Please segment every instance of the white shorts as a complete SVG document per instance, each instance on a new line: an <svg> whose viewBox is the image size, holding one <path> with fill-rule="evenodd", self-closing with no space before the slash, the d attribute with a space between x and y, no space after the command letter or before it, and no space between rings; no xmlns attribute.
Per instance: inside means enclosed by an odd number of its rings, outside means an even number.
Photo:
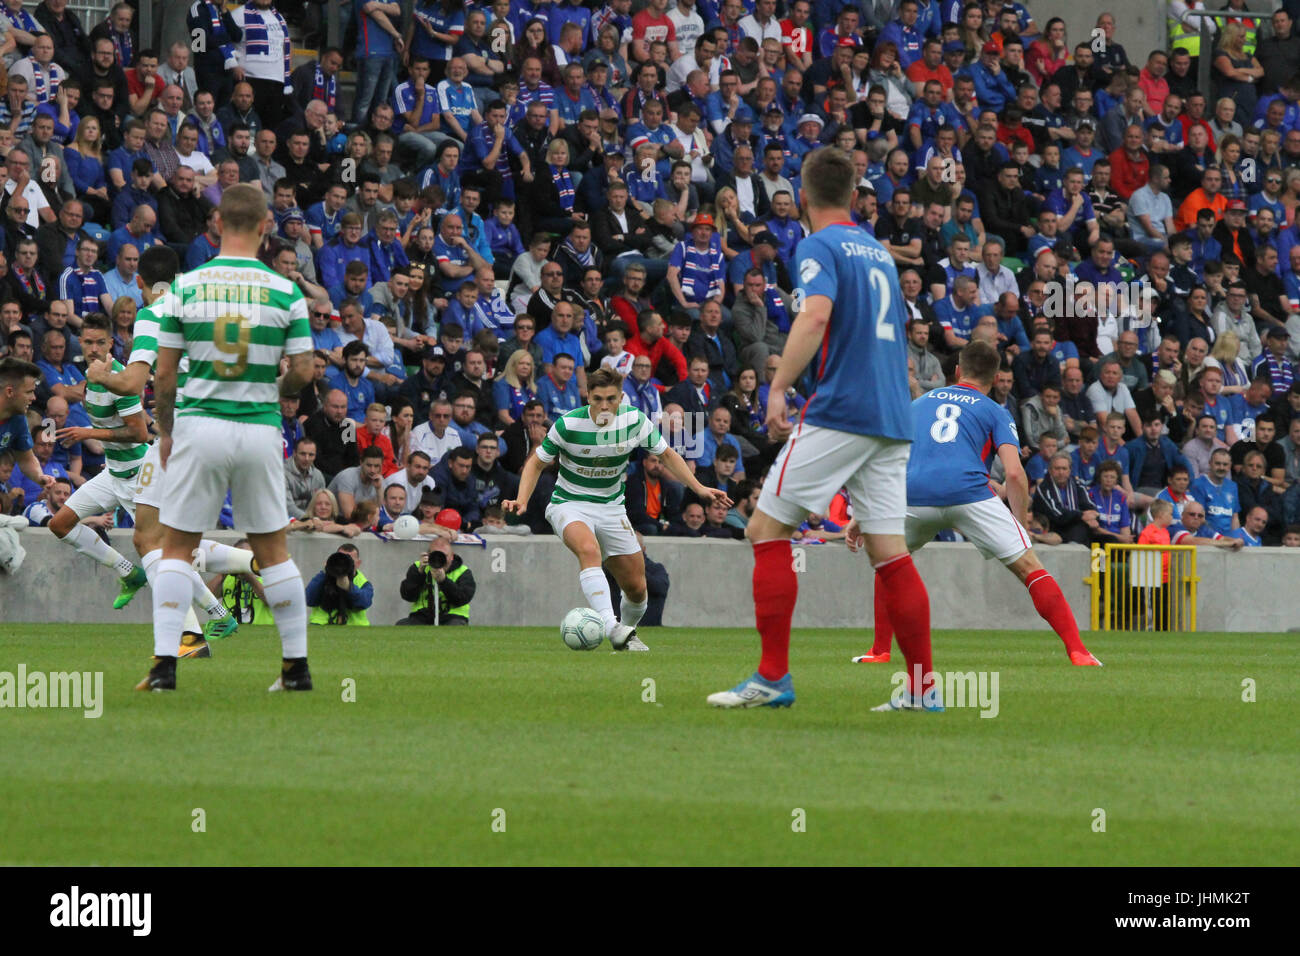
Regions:
<svg viewBox="0 0 1300 956"><path fill-rule="evenodd" d="M156 441L150 445L145 457L142 461L135 479L134 496L134 504L149 506L161 510L165 486L165 473L160 464L160 443Z"/></svg>
<svg viewBox="0 0 1300 956"><path fill-rule="evenodd" d="M284 529L288 524L282 434L276 426L236 422L212 417L190 415L176 418L173 434L173 449L166 468L166 492L159 519L168 527L187 532L204 532L216 526L229 488L238 529L250 533L269 533Z"/></svg>
<svg viewBox="0 0 1300 956"><path fill-rule="evenodd" d="M864 533L903 535L906 515L906 474L911 442L851 433L802 423L779 453L763 485L757 509L785 524L796 527L805 521L810 513L824 514L840 488L847 488L859 526Z"/></svg>
<svg viewBox="0 0 1300 956"><path fill-rule="evenodd" d="M70 496L65 505L74 511L79 519L115 510L119 506L123 507L134 520L135 508L133 499L134 493L134 479L120 479L115 477L105 468L98 475L86 482Z"/></svg>
<svg viewBox="0 0 1300 956"><path fill-rule="evenodd" d="M953 528L975 546L985 559L996 558L1006 565L1011 564L1031 548L1031 542L1028 533L1001 500L995 497L976 502L946 507L912 506L907 509L906 540L908 551L914 552L933 539L938 532Z"/></svg>
<svg viewBox="0 0 1300 956"><path fill-rule="evenodd" d="M563 539L564 528L572 522L577 521L585 525L593 532L604 558L622 555L638 554L642 551L626 513L626 509L621 505L600 505L581 502L550 503L544 514L556 534Z"/></svg>

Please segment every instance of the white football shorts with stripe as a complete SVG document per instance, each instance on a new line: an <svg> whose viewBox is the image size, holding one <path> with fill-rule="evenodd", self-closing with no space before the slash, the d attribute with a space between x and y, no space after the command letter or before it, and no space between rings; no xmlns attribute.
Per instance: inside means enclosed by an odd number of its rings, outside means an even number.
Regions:
<svg viewBox="0 0 1300 956"><path fill-rule="evenodd" d="M148 449L134 480L134 488L133 501L135 505L148 505L160 511L164 494L166 472L161 468L160 449L160 442L155 441Z"/></svg>
<svg viewBox="0 0 1300 956"><path fill-rule="evenodd" d="M250 533L268 533L284 529L289 523L286 502L282 432L276 426L239 422L200 415L177 415L173 430L173 447L166 469L166 492L159 517L165 526L190 533L205 532L216 526L229 488L238 529Z"/></svg>
<svg viewBox="0 0 1300 956"><path fill-rule="evenodd" d="M67 506L77 514L78 519L113 511L121 505L134 520L135 510L135 478L126 479L114 477L106 467L98 475L86 482L71 495L67 501Z"/></svg>
<svg viewBox="0 0 1300 956"><path fill-rule="evenodd" d="M999 498L991 497L984 500L965 504L939 507L925 506L910 506L907 511L906 528L906 542L909 552L915 552L932 540L938 532L947 529L955 529L987 559L995 558L1008 566L1031 548L1031 542L1028 533Z"/></svg>
<svg viewBox="0 0 1300 956"><path fill-rule="evenodd" d="M586 525L596 538L603 557L607 557L640 553L641 549L623 504L611 505L572 501L549 504L544 514L557 536L563 540L564 528L574 520Z"/></svg>
<svg viewBox="0 0 1300 956"><path fill-rule="evenodd" d="M838 490L847 487L855 516L863 533L903 535L906 511L906 476L910 442L852 433L801 423L781 450L767 476L758 503L759 510L785 524L796 527L805 521L810 513L825 514Z"/></svg>

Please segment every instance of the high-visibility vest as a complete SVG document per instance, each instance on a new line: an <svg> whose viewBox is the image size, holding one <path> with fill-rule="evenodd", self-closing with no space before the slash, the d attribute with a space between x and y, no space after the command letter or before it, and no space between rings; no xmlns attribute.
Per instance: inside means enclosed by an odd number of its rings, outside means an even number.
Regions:
<svg viewBox="0 0 1300 956"><path fill-rule="evenodd" d="M428 607L432 587L426 586L421 592L416 601L411 604L411 611L412 615ZM469 603L455 607L450 607L443 613L447 616L459 616L465 618L468 622L470 607ZM446 579L454 581L458 580L467 570L467 565L462 564L446 573ZM432 580L433 569L425 565L423 570L427 580Z"/></svg>
<svg viewBox="0 0 1300 956"><path fill-rule="evenodd" d="M1200 46L1200 34L1199 17L1193 26L1189 26L1171 13L1167 18L1168 31L1171 50L1186 49L1191 57L1199 56ZM1188 9L1204 9L1197 4L1189 2L1187 5Z"/></svg>
<svg viewBox="0 0 1300 956"><path fill-rule="evenodd" d="M342 624L347 625L370 626L365 608L358 609L354 608L347 612L347 617ZM320 607L314 607L311 612L309 619L310 624L328 625L332 623L330 619L330 612ZM358 571L354 578L354 584L359 588L368 583L364 575Z"/></svg>
<svg viewBox="0 0 1300 956"><path fill-rule="evenodd" d="M1260 20L1252 17L1243 17L1224 20L1224 25L1235 23L1239 25L1243 32L1243 53L1248 56L1253 55L1257 47L1259 30Z"/></svg>
<svg viewBox="0 0 1300 956"><path fill-rule="evenodd" d="M274 624L272 612L266 604L258 597L249 583L235 575L226 575L222 585L222 603L240 625L269 626Z"/></svg>

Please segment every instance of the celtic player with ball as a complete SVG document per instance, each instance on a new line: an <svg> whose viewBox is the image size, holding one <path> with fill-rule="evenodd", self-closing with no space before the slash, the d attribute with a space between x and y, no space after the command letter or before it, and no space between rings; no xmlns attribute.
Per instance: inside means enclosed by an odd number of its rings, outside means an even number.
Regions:
<svg viewBox="0 0 1300 956"><path fill-rule="evenodd" d="M642 412L625 404L621 375L605 367L587 377L589 404L560 416L524 465L517 499L503 502L503 511L523 515L543 469L558 459L560 472L545 515L551 526L577 558L580 566L579 583L589 604L601 617L614 650L649 650L636 636L635 626L646 610L647 599L644 558L624 506L625 475L631 455L639 448L659 456L667 471L706 502L716 500L732 505L723 490L703 487L683 460ZM622 623L616 619L602 566L603 559L622 591Z"/></svg>

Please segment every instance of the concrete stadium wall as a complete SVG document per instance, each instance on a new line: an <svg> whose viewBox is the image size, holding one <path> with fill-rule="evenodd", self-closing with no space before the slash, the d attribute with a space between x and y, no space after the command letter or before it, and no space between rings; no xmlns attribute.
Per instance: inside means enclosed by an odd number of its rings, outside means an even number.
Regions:
<svg viewBox="0 0 1300 956"><path fill-rule="evenodd" d="M456 551L474 572L479 589L472 607L472 623L487 626L556 624L569 609L583 603L573 559L555 537L490 540L487 547L459 546ZM121 613L111 610L117 579L60 544L46 529L28 529L20 536L28 557L17 575L0 574L0 622L147 623L150 618L147 592ZM1300 591L1285 586L1300 579L1300 551L1255 550L1232 554L1204 551L1198 555L1202 582L1198 624L1202 630L1283 632L1300 626ZM752 623L750 548L745 543L666 538L648 541L648 554L667 567L671 582L664 623L670 626L745 626ZM930 544L916 558L929 590L934 626L991 629L1035 629L1043 626L1020 584L995 561L983 561L967 544ZM801 562L801 595L794 623L798 627L870 627L873 622L872 583L866 559L836 544L796 547L796 560ZM375 585L376 599L369 618L376 625L391 624L408 612L397 591L408 565L427 547L421 542L387 542L372 537L355 539L362 553L362 570ZM1069 544L1038 552L1067 595L1081 628L1089 625L1088 550ZM292 535L292 555L308 579L344 539L335 535ZM112 532L115 547L133 556L129 532ZM237 534L217 531L211 537L233 545Z"/></svg>

